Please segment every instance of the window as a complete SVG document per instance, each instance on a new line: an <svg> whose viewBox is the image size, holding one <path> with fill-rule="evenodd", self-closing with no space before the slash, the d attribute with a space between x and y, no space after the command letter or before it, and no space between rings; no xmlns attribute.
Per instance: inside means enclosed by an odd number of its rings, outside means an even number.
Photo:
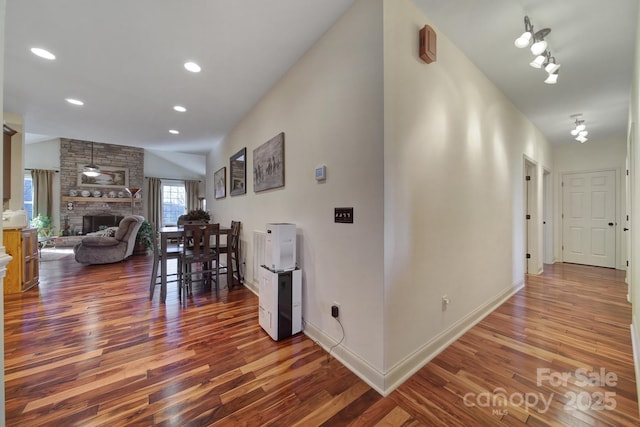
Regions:
<svg viewBox="0 0 640 427"><path fill-rule="evenodd" d="M177 224L177 218L185 213L185 187L183 182L171 181L162 181L162 221L164 226Z"/></svg>
<svg viewBox="0 0 640 427"><path fill-rule="evenodd" d="M24 176L24 208L27 212L28 219L29 223L33 218L33 185L32 178L30 173L26 173Z"/></svg>

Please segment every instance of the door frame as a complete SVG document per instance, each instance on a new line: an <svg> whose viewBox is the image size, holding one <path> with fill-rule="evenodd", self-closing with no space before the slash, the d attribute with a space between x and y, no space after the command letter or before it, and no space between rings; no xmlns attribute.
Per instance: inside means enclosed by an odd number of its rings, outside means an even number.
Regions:
<svg viewBox="0 0 640 427"><path fill-rule="evenodd" d="M523 229L524 253L524 270L525 274L537 275L542 273L541 251L542 242L541 227L542 221L539 213L541 209L539 205L540 182L539 175L539 170L537 162L525 155L523 165ZM526 180L527 175L531 177L529 181ZM525 218L530 214L530 219Z"/></svg>
<svg viewBox="0 0 640 427"><path fill-rule="evenodd" d="M544 264L553 264L554 262L553 244L554 240L553 227L553 177L551 171L543 167L543 227L543 253L542 257L543 261L543 270L544 268Z"/></svg>

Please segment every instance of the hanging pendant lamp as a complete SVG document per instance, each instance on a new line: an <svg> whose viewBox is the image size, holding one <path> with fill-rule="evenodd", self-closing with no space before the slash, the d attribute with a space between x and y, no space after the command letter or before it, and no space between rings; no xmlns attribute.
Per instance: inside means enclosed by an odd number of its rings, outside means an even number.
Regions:
<svg viewBox="0 0 640 427"><path fill-rule="evenodd" d="M98 167L94 164L93 151L93 141L91 144L91 160L90 164L85 166L83 169L83 174L89 177L96 177L100 175L101 173Z"/></svg>

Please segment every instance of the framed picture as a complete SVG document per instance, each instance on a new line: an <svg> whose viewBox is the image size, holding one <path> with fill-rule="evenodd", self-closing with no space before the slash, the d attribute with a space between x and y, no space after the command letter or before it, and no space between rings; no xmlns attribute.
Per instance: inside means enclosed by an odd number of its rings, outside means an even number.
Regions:
<svg viewBox="0 0 640 427"><path fill-rule="evenodd" d="M280 133L253 151L253 175L254 191L257 192L284 186L284 174L285 170L284 157L284 133Z"/></svg>
<svg viewBox="0 0 640 427"><path fill-rule="evenodd" d="M226 167L223 167L214 173L214 195L215 199L220 199L226 197Z"/></svg>
<svg viewBox="0 0 640 427"><path fill-rule="evenodd" d="M230 195L232 196L244 194L246 193L246 147L230 157Z"/></svg>
<svg viewBox="0 0 640 427"><path fill-rule="evenodd" d="M96 177L90 177L83 174L83 166L78 163L77 185L80 187L105 187L120 188L129 186L129 172L128 168L118 167L100 167L100 174Z"/></svg>

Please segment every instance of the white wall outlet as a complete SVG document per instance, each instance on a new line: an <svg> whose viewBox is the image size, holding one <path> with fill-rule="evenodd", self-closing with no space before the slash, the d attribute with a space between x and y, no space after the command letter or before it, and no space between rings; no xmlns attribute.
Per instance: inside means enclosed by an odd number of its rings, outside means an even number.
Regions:
<svg viewBox="0 0 640 427"><path fill-rule="evenodd" d="M443 295L442 300L442 305L443 309L447 309L446 308L450 303L451 302L448 296L447 295Z"/></svg>

